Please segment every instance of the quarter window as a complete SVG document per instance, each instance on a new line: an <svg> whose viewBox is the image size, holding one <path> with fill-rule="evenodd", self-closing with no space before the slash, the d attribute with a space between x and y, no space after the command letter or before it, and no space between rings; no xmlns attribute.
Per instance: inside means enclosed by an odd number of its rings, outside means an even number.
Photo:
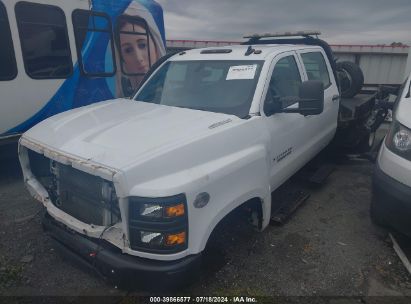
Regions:
<svg viewBox="0 0 411 304"><path fill-rule="evenodd" d="M0 47L0 80L11 80L15 78L17 74L17 69L16 65L14 49L12 40L8 18L7 14L6 9L2 2L0 2L0 32L2 36L2 44Z"/></svg>
<svg viewBox="0 0 411 304"><path fill-rule="evenodd" d="M323 56L320 52L310 52L301 54L302 59L306 70L307 74L309 80L319 80L323 82L324 88L328 88L331 84L329 75L326 63Z"/></svg>
<svg viewBox="0 0 411 304"><path fill-rule="evenodd" d="M34 79L47 79L66 78L72 74L72 62L65 15L63 11L57 6L23 2L18 2L15 8L16 16L22 49L24 63L27 74Z"/></svg>
<svg viewBox="0 0 411 304"><path fill-rule="evenodd" d="M90 77L106 77L113 76L116 70L114 56L114 46L112 37L111 24L109 17L105 13L78 9L73 12L73 23L78 57L81 73Z"/></svg>

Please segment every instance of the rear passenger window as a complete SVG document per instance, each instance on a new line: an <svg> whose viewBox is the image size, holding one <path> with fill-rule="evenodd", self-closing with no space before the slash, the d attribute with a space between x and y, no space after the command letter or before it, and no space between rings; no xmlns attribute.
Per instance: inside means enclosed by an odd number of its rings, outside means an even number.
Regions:
<svg viewBox="0 0 411 304"><path fill-rule="evenodd" d="M114 46L112 37L111 24L109 17L105 13L77 9L72 13L74 30L76 42L77 53L81 72L85 75L91 77L106 77L113 76L115 72Z"/></svg>
<svg viewBox="0 0 411 304"><path fill-rule="evenodd" d="M21 43L25 68L27 73L31 78L38 79L49 79L68 78L72 73L72 62L65 15L63 11L57 6L25 2L18 2L15 7L16 16Z"/></svg>
<svg viewBox="0 0 411 304"><path fill-rule="evenodd" d="M326 63L323 56L320 52L310 52L301 54L304 65L307 72L308 80L318 80L322 81L325 89L328 88L331 84L329 75Z"/></svg>
<svg viewBox="0 0 411 304"><path fill-rule="evenodd" d="M14 51L8 18L7 14L6 9L2 2L0 2L0 31L2 38L1 37L0 56L0 80L11 80L15 78L17 74L17 70Z"/></svg>

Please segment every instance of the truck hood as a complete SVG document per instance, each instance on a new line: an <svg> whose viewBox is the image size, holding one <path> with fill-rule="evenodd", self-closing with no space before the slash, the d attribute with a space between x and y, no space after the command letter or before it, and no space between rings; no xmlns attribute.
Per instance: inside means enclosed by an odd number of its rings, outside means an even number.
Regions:
<svg viewBox="0 0 411 304"><path fill-rule="evenodd" d="M124 99L107 101L65 112L52 117L40 123L25 133L23 137L48 147L55 151L59 151L112 168L121 169L134 162L150 158L154 155L175 149L188 143L205 137L220 128L225 124L229 125L236 121L242 121L238 117L224 114L189 109L166 106Z"/></svg>

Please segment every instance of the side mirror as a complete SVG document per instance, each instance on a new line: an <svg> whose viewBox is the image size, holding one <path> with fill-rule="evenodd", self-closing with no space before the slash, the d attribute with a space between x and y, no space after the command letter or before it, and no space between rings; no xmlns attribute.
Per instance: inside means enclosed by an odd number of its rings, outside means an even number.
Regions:
<svg viewBox="0 0 411 304"><path fill-rule="evenodd" d="M298 109L300 114L305 115L317 115L322 113L324 108L324 91L323 82L316 80L309 80L302 83L299 88L299 107Z"/></svg>
<svg viewBox="0 0 411 304"><path fill-rule="evenodd" d="M324 89L322 81L313 80L309 80L302 83L299 88L299 97L283 98L285 99L289 99L299 103L298 108L284 108L279 112L286 113L297 113L301 114L305 116L310 115L317 115L322 113L324 108Z"/></svg>

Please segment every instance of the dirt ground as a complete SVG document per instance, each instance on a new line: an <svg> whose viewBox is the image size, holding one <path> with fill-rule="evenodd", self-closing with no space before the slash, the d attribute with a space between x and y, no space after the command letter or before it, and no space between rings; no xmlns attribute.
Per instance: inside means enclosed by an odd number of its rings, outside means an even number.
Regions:
<svg viewBox="0 0 411 304"><path fill-rule="evenodd" d="M180 295L240 295L263 296L370 296L378 295L391 296L411 295L411 278L392 248L387 231L372 224L369 216L372 164L365 160L347 159L338 163L324 186L311 191L311 196L297 211L293 217L283 226L269 226L263 233L256 232L235 216L228 218L209 247L205 257L204 269L196 280L189 286L174 293ZM0 295L65 295L69 296L88 295L150 295L154 293L144 290L125 291L114 288L97 275L85 271L62 257L53 247L51 240L41 231L41 205L30 197L24 187L18 162L16 158L0 161Z"/></svg>

